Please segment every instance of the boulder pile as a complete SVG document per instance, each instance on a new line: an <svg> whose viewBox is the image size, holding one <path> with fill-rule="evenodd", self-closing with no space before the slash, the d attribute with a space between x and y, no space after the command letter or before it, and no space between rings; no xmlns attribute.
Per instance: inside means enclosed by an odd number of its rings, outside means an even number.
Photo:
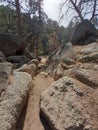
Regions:
<svg viewBox="0 0 98 130"><path fill-rule="evenodd" d="M1 56L2 62L0 64L0 130L15 130L16 128L17 123L22 112L27 102L28 97L30 89L32 85L32 79L35 74L36 74L38 63L38 61L34 59L27 64L23 65L23 66L16 70L14 69L14 65L11 63L6 61L4 56L2 54Z"/></svg>
<svg viewBox="0 0 98 130"><path fill-rule="evenodd" d="M55 70L51 72L55 81L54 83L41 94L40 103L40 109L42 114L49 123L51 127L52 130L98 130L98 122L97 124L98 118L98 64L97 66L98 60L98 42L97 44L96 42L91 44L82 46L75 46L71 49L73 49L73 56L68 54L67 52L63 53L63 56L62 53L60 57L59 64L54 65Z"/></svg>

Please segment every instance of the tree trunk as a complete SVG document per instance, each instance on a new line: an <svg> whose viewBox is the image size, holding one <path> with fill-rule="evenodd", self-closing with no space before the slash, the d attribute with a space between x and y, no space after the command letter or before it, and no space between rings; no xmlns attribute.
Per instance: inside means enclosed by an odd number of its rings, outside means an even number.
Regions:
<svg viewBox="0 0 98 130"><path fill-rule="evenodd" d="M76 5L73 0L70 0L70 1L75 9L78 15L79 16L81 21L85 20L84 19L80 11Z"/></svg>
<svg viewBox="0 0 98 130"><path fill-rule="evenodd" d="M38 0L38 9L39 19L40 25L42 21L41 14L41 0Z"/></svg>
<svg viewBox="0 0 98 130"><path fill-rule="evenodd" d="M38 59L39 55L38 51L39 49L38 45L39 47L39 35L37 35L36 38L36 59Z"/></svg>
<svg viewBox="0 0 98 130"><path fill-rule="evenodd" d="M22 24L21 15L21 11L20 7L19 0L15 0L16 12L17 16L17 20L18 32L19 36L22 37Z"/></svg>

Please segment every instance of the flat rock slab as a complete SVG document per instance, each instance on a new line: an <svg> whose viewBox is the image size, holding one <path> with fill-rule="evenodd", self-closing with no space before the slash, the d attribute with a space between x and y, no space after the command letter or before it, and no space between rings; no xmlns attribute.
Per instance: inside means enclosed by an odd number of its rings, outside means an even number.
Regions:
<svg viewBox="0 0 98 130"><path fill-rule="evenodd" d="M94 69L77 69L77 71L76 69L74 73L75 75L75 76L77 79L85 84L86 84L90 87L94 88L94 89L98 88L98 70Z"/></svg>
<svg viewBox="0 0 98 130"><path fill-rule="evenodd" d="M80 47L82 46L78 47L80 46L77 47L81 49L80 50L79 52L84 55L86 55L90 54L94 52L98 52L98 43L94 42L94 43L87 45ZM76 47L76 49L77 49L77 48Z"/></svg>
<svg viewBox="0 0 98 130"><path fill-rule="evenodd" d="M75 79L71 78L65 76L53 84L41 94L40 105L40 109L42 114L45 118L50 124L51 125L51 129L56 130L98 130L98 89L96 89L96 90L85 85L79 81Z"/></svg>
<svg viewBox="0 0 98 130"><path fill-rule="evenodd" d="M15 130L16 124L20 115L20 113L21 113L26 102L29 90L32 83L32 79L30 75L24 72L15 72L13 76L13 79L11 83L7 88L3 95L1 96L2 100L0 102L0 130Z"/></svg>

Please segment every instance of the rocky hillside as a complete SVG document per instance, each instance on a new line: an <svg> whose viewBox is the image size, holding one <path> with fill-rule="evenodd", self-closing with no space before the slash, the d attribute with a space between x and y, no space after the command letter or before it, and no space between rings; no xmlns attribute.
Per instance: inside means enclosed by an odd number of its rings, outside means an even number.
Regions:
<svg viewBox="0 0 98 130"><path fill-rule="evenodd" d="M41 130L98 130L98 83L98 42L93 43L88 45L80 46L74 46L70 43L66 44L49 58L48 63L46 63L46 58L42 58L41 62L35 59L31 60L24 64L20 67L15 67L16 63L12 64L12 63L6 61L6 58L1 51L0 54L0 111L0 130ZM19 58L19 60L24 57L14 57L15 59Z"/></svg>
<svg viewBox="0 0 98 130"><path fill-rule="evenodd" d="M53 76L56 81L47 89L41 94L40 105L41 112L50 125L52 130L98 130L98 122L97 124L98 118L98 63L98 43L93 43L88 45L82 46L74 46L74 47L69 43L66 45L53 56L52 56L50 60L50 64L47 70ZM52 72L51 69L55 69L54 68L56 69Z"/></svg>
<svg viewBox="0 0 98 130"><path fill-rule="evenodd" d="M27 102L29 93L32 86L33 86L32 82L32 78L36 73L37 66L38 62L37 60L33 60L29 62L27 63L29 64L25 64L19 68L15 70L14 66L15 65L11 63L6 61L6 57L5 59L4 55L0 55L0 61L1 59L0 68L0 130L16 130L17 123L24 108Z"/></svg>

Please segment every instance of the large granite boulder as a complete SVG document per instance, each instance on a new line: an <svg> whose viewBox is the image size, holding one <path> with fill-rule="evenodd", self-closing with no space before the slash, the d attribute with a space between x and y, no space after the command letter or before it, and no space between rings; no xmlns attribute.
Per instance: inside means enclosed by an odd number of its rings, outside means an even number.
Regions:
<svg viewBox="0 0 98 130"><path fill-rule="evenodd" d="M89 20L85 20L83 21L77 25L74 31L72 36L71 41L73 45L83 45L91 43L96 41L97 37L98 37L98 33L96 29L92 23L91 25L91 22Z"/></svg>
<svg viewBox="0 0 98 130"><path fill-rule="evenodd" d="M25 104L26 104L28 95L28 93L32 84L32 79L30 75L24 72L15 72L13 75L12 79L10 83L7 87L6 89L0 97L1 101L0 99L0 130L15 130L16 124L23 109Z"/></svg>
<svg viewBox="0 0 98 130"><path fill-rule="evenodd" d="M25 64L19 68L15 70L16 72L20 71L21 72L26 72L32 76L32 78L35 74L36 76L37 70L37 66L35 64L31 63L32 64L27 65L29 64Z"/></svg>
<svg viewBox="0 0 98 130"><path fill-rule="evenodd" d="M75 58L75 54L73 46L71 42L67 42L69 43L65 43L61 48L60 55L61 56L60 59L63 59L65 57L71 58Z"/></svg>
<svg viewBox="0 0 98 130"><path fill-rule="evenodd" d="M82 82L86 84L90 87L94 88L94 89L98 88L98 70L95 68L91 69L78 69L74 71L74 74L77 79Z"/></svg>
<svg viewBox="0 0 98 130"><path fill-rule="evenodd" d="M6 62L7 61L5 56L0 50L0 62Z"/></svg>
<svg viewBox="0 0 98 130"><path fill-rule="evenodd" d="M29 61L29 59L24 55L17 55L15 56L11 56L7 57L7 61L8 61L14 64L14 67L17 68L21 67L21 66Z"/></svg>
<svg viewBox="0 0 98 130"><path fill-rule="evenodd" d="M92 63L96 62L94 63L98 63L98 52L96 53L96 52L88 55L85 55L79 58L78 60L83 63L87 62L87 63L91 62Z"/></svg>
<svg viewBox="0 0 98 130"><path fill-rule="evenodd" d="M65 76L54 83L41 94L40 105L41 112L42 114L49 123L50 123L51 127L52 130L97 130L98 128L98 88L94 89L91 87L90 87L75 79L71 78Z"/></svg>
<svg viewBox="0 0 98 130"><path fill-rule="evenodd" d="M52 70L56 68L58 64L62 61L64 61L68 64L73 64L74 60L76 57L72 43L69 42L65 44L60 48L59 48L57 52L50 56L48 60L48 66L49 64L48 70L52 69L50 70Z"/></svg>
<svg viewBox="0 0 98 130"><path fill-rule="evenodd" d="M61 66L60 64L59 67L56 69L54 69L53 74L53 76L54 80L58 80L59 78L63 77L63 74L64 70Z"/></svg>
<svg viewBox="0 0 98 130"><path fill-rule="evenodd" d="M31 60L27 63L29 64L27 65L34 64L38 67L39 63L39 60L35 59Z"/></svg>
<svg viewBox="0 0 98 130"><path fill-rule="evenodd" d="M75 46L74 49L75 53L76 51L76 55L82 54L83 55L93 54L92 53L98 52L98 43L97 42L93 42L93 43L87 45L81 46Z"/></svg>
<svg viewBox="0 0 98 130"><path fill-rule="evenodd" d="M0 63L0 94L4 91L5 91L6 88L9 83L10 78L13 72L13 65L11 63L5 62L4 63Z"/></svg>
<svg viewBox="0 0 98 130"><path fill-rule="evenodd" d="M11 56L7 57L7 59L9 62L16 63L21 63L22 64L28 62L28 60L26 56L24 55L18 55L14 56Z"/></svg>
<svg viewBox="0 0 98 130"><path fill-rule="evenodd" d="M25 44L23 42L21 38L13 34L12 34L2 33L4 34L0 34L0 51L2 51L5 55L6 56L19 55L23 54L25 48Z"/></svg>

